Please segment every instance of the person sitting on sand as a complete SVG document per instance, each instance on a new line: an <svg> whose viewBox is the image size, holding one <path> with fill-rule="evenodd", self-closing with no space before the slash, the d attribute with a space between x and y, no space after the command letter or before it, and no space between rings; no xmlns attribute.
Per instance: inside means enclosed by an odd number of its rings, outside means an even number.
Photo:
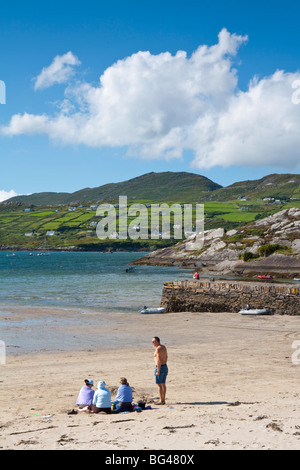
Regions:
<svg viewBox="0 0 300 470"><path fill-rule="evenodd" d="M120 381L120 386L117 393L115 400L116 410L115 408L114 412L118 412L131 411L132 409L132 389L129 384L126 378L121 376Z"/></svg>
<svg viewBox="0 0 300 470"><path fill-rule="evenodd" d="M106 413L111 413L111 392L107 389L105 385L106 385L104 381L99 381L98 383L96 392L94 394L93 400L92 404L81 410L81 411L85 411L89 413L98 413L102 411Z"/></svg>
<svg viewBox="0 0 300 470"><path fill-rule="evenodd" d="M76 403L79 408L82 408L92 404L95 391L91 388L95 385L94 384L93 380L84 379L84 383L85 381L85 386L82 387L79 393Z"/></svg>

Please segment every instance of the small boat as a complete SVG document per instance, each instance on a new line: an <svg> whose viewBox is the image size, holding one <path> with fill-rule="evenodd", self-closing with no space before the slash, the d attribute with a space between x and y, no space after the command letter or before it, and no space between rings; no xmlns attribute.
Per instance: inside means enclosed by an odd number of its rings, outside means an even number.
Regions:
<svg viewBox="0 0 300 470"><path fill-rule="evenodd" d="M133 267L128 267L130 268L126 268L125 272L127 273L130 272L134 272L135 270L135 268Z"/></svg>
<svg viewBox="0 0 300 470"><path fill-rule="evenodd" d="M161 307L157 308L151 308L144 306L145 307L140 310L141 315L142 314L160 314L165 312L165 308Z"/></svg>
<svg viewBox="0 0 300 470"><path fill-rule="evenodd" d="M250 307L248 304L245 309L241 309L239 312L240 314L245 315L263 315L270 314L270 308L266 307L267 308L250 308Z"/></svg>
<svg viewBox="0 0 300 470"><path fill-rule="evenodd" d="M273 276L269 275L258 275L257 277L260 279L268 280L273 279Z"/></svg>
<svg viewBox="0 0 300 470"><path fill-rule="evenodd" d="M300 281L300 278L295 278L292 280L296 281Z"/></svg>

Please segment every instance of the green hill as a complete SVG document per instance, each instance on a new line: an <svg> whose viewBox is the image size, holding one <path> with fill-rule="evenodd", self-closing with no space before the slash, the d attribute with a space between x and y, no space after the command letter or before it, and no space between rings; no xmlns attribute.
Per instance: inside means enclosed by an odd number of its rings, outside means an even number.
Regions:
<svg viewBox="0 0 300 470"><path fill-rule="evenodd" d="M153 172L119 183L112 183L94 188L87 188L71 193L56 193L46 192L38 193L26 196L16 196L4 202L8 203L13 202L18 202L22 204L48 206L66 204L75 204L87 202L91 203L102 202L118 202L118 198L122 195L127 196L128 200L146 200L156 202L182 202L182 203L207 199L211 192L221 188L220 185L200 175L184 172L171 172L153 173Z"/></svg>
<svg viewBox="0 0 300 470"><path fill-rule="evenodd" d="M257 180L248 180L240 182L237 182L227 187L223 187L211 193L210 200L219 201L226 201L235 200L239 197L243 197L252 200L264 199L270 197L276 199L285 200L293 198L300 198L300 175L294 174L272 174Z"/></svg>
<svg viewBox="0 0 300 470"><path fill-rule="evenodd" d="M116 215L118 219L118 208L119 196L128 196L128 206L135 202L141 202L147 205L153 203L179 203L204 204L204 220L205 230L222 227L229 230L266 217L281 210L300 206L300 175L284 174L269 175L259 180L238 182L224 188L203 176L184 172L166 172L162 173L150 173L119 183L108 184L95 188L88 188L72 193L53 193L47 192L15 197L0 203L0 249L39 249L61 249L102 250L111 249L141 250L145 251L174 244L176 240L151 239L145 240L121 240L115 239L99 240L96 233L96 226L99 221L94 204L103 202L116 204ZM128 223L135 223L135 216L128 219ZM170 224L174 224L174 217L171 216Z"/></svg>
<svg viewBox="0 0 300 470"><path fill-rule="evenodd" d="M160 203L165 202L193 203L216 202L236 202L244 199L257 203L265 198L271 198L285 201L300 199L300 175L294 174L272 174L257 180L246 180L224 187L201 175L185 172L168 172L156 173L152 172L118 183L111 183L93 188L87 188L71 193L62 192L58 193L52 192L42 192L25 196L21 195L12 198L1 204L20 203L25 205L46 206L53 206L88 203L118 202L119 196L127 196L128 201L148 201Z"/></svg>

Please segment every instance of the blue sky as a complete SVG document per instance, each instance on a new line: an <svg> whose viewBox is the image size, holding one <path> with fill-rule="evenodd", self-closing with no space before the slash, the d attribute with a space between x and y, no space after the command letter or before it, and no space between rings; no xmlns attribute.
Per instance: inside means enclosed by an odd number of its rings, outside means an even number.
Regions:
<svg viewBox="0 0 300 470"><path fill-rule="evenodd" d="M224 186L246 179L256 179L271 173L299 173L300 125L300 104L292 98L300 85L299 28L300 6L291 1L243 1L149 0L33 1L9 1L1 5L0 30L0 78L6 85L6 104L0 104L0 153L1 157L0 200L9 192L24 194L45 191L72 191L128 179L152 171L189 171L203 175Z"/></svg>

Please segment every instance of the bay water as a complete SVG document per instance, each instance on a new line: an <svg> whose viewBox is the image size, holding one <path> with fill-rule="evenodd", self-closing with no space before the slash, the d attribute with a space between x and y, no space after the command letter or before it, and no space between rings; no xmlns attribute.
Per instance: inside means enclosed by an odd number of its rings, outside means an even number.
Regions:
<svg viewBox="0 0 300 470"><path fill-rule="evenodd" d="M18 252L0 252L0 340L4 341L9 353L25 353L83 348L93 343L99 345L99 326L106 325L123 314L135 316L140 315L139 311L143 306L159 307L164 281L192 278L191 271L176 267L135 266L130 271L131 263L147 253L127 252L103 253L99 252ZM104 334L100 344L122 345L122 338L106 338ZM98 332L93 339L93 324L98 328Z"/></svg>
<svg viewBox="0 0 300 470"><path fill-rule="evenodd" d="M181 268L144 266L134 266L133 271L127 272L132 261L142 257L145 253L129 252L104 253L98 252L45 252L41 253L17 252L0 252L0 307L19 306L74 308L86 310L109 311L120 310L136 312L145 305L152 306L159 306L164 282L176 278L186 277L187 271Z"/></svg>

